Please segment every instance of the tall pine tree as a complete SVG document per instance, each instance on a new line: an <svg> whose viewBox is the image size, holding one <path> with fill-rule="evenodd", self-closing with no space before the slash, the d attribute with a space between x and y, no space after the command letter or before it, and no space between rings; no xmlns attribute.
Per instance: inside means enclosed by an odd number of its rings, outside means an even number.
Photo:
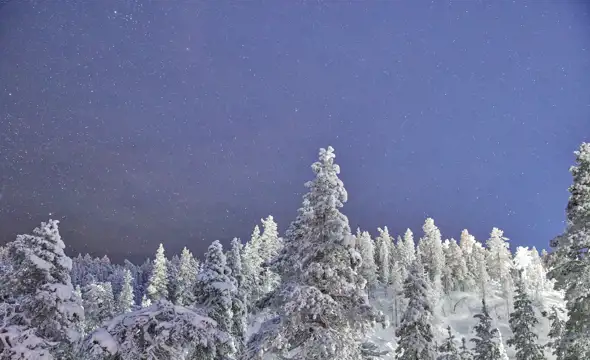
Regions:
<svg viewBox="0 0 590 360"><path fill-rule="evenodd" d="M269 355L284 356L294 360L361 359L361 346L368 331L372 329L376 320L383 321L383 316L370 305L364 286L366 282L357 272L361 264L361 257L354 247L354 238L351 234L347 217L339 211L348 198L342 182L338 177L340 169L334 162L334 149L320 149L319 160L311 166L317 178L305 184L309 191L304 197L303 207L295 221L290 226L285 238L285 248L274 265L281 270L282 284L271 301L278 316L266 322L249 343L246 358L251 359L263 352Z"/></svg>
<svg viewBox="0 0 590 360"><path fill-rule="evenodd" d="M80 336L78 330L84 318L84 312L79 300L75 295L70 276L72 265L71 259L64 253L65 245L60 235L57 220L49 220L33 230L33 235L18 235L15 241L8 245L8 255L12 268L9 279L10 287L14 298L18 298L20 303L19 310L26 327L31 329L40 338L50 342L54 342L53 353L59 358L64 359L68 358L72 344L78 340Z"/></svg>
<svg viewBox="0 0 590 360"><path fill-rule="evenodd" d="M231 271L227 266L226 256L224 255L222 246L219 241L214 241L208 248L202 270L198 276L198 287L199 291L195 296L196 300L205 307L208 316L216 322L219 330L228 334L232 334L232 295L235 290L234 285L230 276ZM233 356L236 350L233 342L232 342L217 345L219 358L223 358L229 356Z"/></svg>
<svg viewBox="0 0 590 360"><path fill-rule="evenodd" d="M408 302L407 307L402 319L400 327L396 331L396 335L398 339L396 351L396 360L432 360L436 359L436 348L435 350L432 328L432 323L433 309L429 299L429 284L424 275L424 271L421 265L417 262L412 265L408 276L404 282L404 294Z"/></svg>
<svg viewBox="0 0 590 360"><path fill-rule="evenodd" d="M567 219L565 233L553 240L550 244L554 249L551 259L552 268L549 275L555 282L556 289L564 291L568 316L562 336L560 348L562 359L590 359L590 299L590 258L588 254L590 247L590 143L583 143L575 153L576 157L576 165L571 167L570 171L573 177L573 184L569 187L570 196L566 211Z"/></svg>
<svg viewBox="0 0 590 360"><path fill-rule="evenodd" d="M535 316L533 307L525 289L521 274L519 281L517 281L516 294L514 301L514 311L510 314L509 323L513 334L511 338L507 340L507 344L515 348L516 350L515 360L545 360L542 348L537 342L538 336L533 332L534 327L539 323Z"/></svg>
<svg viewBox="0 0 590 360"><path fill-rule="evenodd" d="M475 327L475 337L470 340L475 344L473 351L474 351L474 360L503 360L501 350L498 344L499 332L497 328L493 327L491 318L489 314L485 300L482 300L482 312L473 316L480 321Z"/></svg>
<svg viewBox="0 0 590 360"><path fill-rule="evenodd" d="M453 334L450 326L447 326L447 334L448 334L443 343L438 349L439 353L437 360L461 360L458 349L457 349L455 341L455 337Z"/></svg>
<svg viewBox="0 0 590 360"><path fill-rule="evenodd" d="M155 301L168 298L168 282L167 259L166 260L163 244L160 244L156 253L155 260L154 258L152 273L149 280L149 284L147 288L147 292L149 296L150 300Z"/></svg>

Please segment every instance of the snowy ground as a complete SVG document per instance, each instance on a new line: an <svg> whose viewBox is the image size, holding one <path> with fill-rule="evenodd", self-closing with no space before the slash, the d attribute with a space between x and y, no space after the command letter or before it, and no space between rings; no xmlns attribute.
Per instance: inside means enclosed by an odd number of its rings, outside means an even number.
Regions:
<svg viewBox="0 0 590 360"><path fill-rule="evenodd" d="M435 335L439 343L446 335L446 327L450 325L459 345L462 337L469 340L472 336L474 327L477 321L473 316L481 311L481 299L477 294L456 292L445 296L437 305L442 316L436 320ZM514 355L514 350L506 345L506 341L512 334L509 327L506 301L497 295L487 299L490 314L495 321L497 326L501 333L508 355L512 359ZM541 307L548 311L552 305L564 306L562 296L554 290L542 293L543 305L537 304L538 311L537 316L539 323L537 330L540 345L548 342L547 334L550 327L550 321L541 315ZM392 351L383 359L393 359L395 347L395 329L393 325L386 329L377 329L372 337L373 341L382 348ZM375 304L383 311L391 308L391 301L381 296L376 299ZM547 360L552 360L556 358L546 351ZM472 345L468 340L468 347Z"/></svg>

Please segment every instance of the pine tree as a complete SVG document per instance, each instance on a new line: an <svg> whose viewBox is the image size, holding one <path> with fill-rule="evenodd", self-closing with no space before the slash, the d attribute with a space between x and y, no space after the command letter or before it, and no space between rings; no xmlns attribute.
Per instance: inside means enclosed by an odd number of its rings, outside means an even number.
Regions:
<svg viewBox="0 0 590 360"><path fill-rule="evenodd" d="M258 225L256 225L251 236L251 239L245 245L244 250L243 261L242 261L244 277L244 285L250 306L260 298L264 292L261 285L261 275L262 269L261 265L263 261L260 255L260 249L262 245L261 240L261 233Z"/></svg>
<svg viewBox="0 0 590 360"><path fill-rule="evenodd" d="M53 353L59 358L66 358L71 344L78 340L80 335L76 330L80 328L80 324L84 319L83 308L75 295L70 276L72 261L64 252L65 245L59 233L58 220L49 220L33 230L33 235L18 235L15 241L8 244L8 256L12 265L12 269L9 280L12 295L20 301L19 310L22 314L22 319L26 320L26 326L34 331L38 337L46 341L58 343L54 348Z"/></svg>
<svg viewBox="0 0 590 360"><path fill-rule="evenodd" d="M455 337L453 334L450 326L447 326L447 334L448 334L443 343L438 349L439 353L437 360L461 360L458 349L457 349L455 341Z"/></svg>
<svg viewBox="0 0 590 360"><path fill-rule="evenodd" d="M461 248L454 239L451 239L445 252L445 261L450 279L446 281L451 287L450 291L467 291L471 289L474 282L467 267L466 259Z"/></svg>
<svg viewBox="0 0 590 360"><path fill-rule="evenodd" d="M354 238L351 234L347 218L339 210L347 200L347 192L338 176L340 169L333 161L334 157L333 148L320 149L319 160L311 166L317 177L305 185L310 190L304 197L303 205L296 220L291 224L285 238L285 247L275 265L281 272L282 283L271 301L273 311L277 311L277 316L265 322L249 343L245 358L252 359L261 354L285 356L295 360L306 360L361 359L361 346L368 331L372 329L376 320L383 321L383 317L370 304L364 288L365 281L357 272L362 262L360 254L354 249Z"/></svg>
<svg viewBox="0 0 590 360"><path fill-rule="evenodd" d="M391 280L392 298L393 296L392 312L393 314L392 319L396 328L399 326L400 321L399 314L403 314L405 310L405 306L406 300L403 295L403 285L405 279L402 274L406 272L402 270L399 262L395 262L392 272Z"/></svg>
<svg viewBox="0 0 590 360"><path fill-rule="evenodd" d="M409 270L416 258L416 253L415 244L412 231L409 229L407 229L401 242L398 238L397 251L397 260L400 264L403 272L402 277L404 280Z"/></svg>
<svg viewBox="0 0 590 360"><path fill-rule="evenodd" d="M187 306L194 302L193 293L196 277L198 272L197 265L192 253L185 247L184 247L181 253L179 268L176 283L176 298L175 300L176 304L183 306Z"/></svg>
<svg viewBox="0 0 590 360"><path fill-rule="evenodd" d="M152 304L151 300L144 294L142 297L141 303L141 307L143 308L150 307Z"/></svg>
<svg viewBox="0 0 590 360"><path fill-rule="evenodd" d="M270 214L266 219L261 219L263 230L260 239L260 244L259 251L262 267L260 283L262 288L262 293L265 294L270 292L276 288L280 281L280 277L270 268L270 262L278 255L281 248L282 247L278 232L277 225L273 218Z"/></svg>
<svg viewBox="0 0 590 360"><path fill-rule="evenodd" d="M160 244L158 249L154 260L152 272L147 290L150 300L155 301L162 299L167 299L168 295L168 281L167 260L165 256L163 244Z"/></svg>
<svg viewBox="0 0 590 360"><path fill-rule="evenodd" d="M131 272L127 268L124 271L124 277L122 289L118 296L117 303L117 310L120 314L125 313L131 311L135 304L134 300L133 285L133 280Z"/></svg>
<svg viewBox="0 0 590 360"><path fill-rule="evenodd" d="M533 331L534 327L538 324L531 301L527 295L522 278L517 282L515 302L514 303L514 310L510 315L509 322L513 335L507 342L508 346L513 346L516 350L515 360L545 360L542 347L536 343L538 337Z"/></svg>
<svg viewBox="0 0 590 360"><path fill-rule="evenodd" d="M441 281L443 270L445 263L440 230L435 226L433 218L427 218L423 227L424 236L420 241L418 246L425 269L434 288L433 291L437 294L442 294L442 285Z"/></svg>
<svg viewBox="0 0 590 360"><path fill-rule="evenodd" d="M167 280L167 284L168 294L165 299L167 300L169 299L173 301L177 298L178 274L180 266L180 260L179 256L175 254L171 259L167 259L166 262Z"/></svg>
<svg viewBox="0 0 590 360"><path fill-rule="evenodd" d="M227 264L231 272L231 277L234 287L234 291L232 294L232 320L231 333L235 340L236 348L239 354L245 345L247 326L247 310L246 308L247 300L243 285L244 281L242 262L242 256L243 246L239 239L234 238L231 243L231 247L227 255Z"/></svg>
<svg viewBox="0 0 590 360"><path fill-rule="evenodd" d="M469 234L468 230L464 229L461 233L459 244L465 260L468 271L469 276L473 281L472 286L476 286L478 282L477 278L479 271L478 261L475 259L474 254L476 243L478 243L473 235Z"/></svg>
<svg viewBox="0 0 590 360"><path fill-rule="evenodd" d="M562 335L564 331L565 326L565 322L562 318L563 310L555 306L551 306L551 311L548 318L551 323L550 332L549 330L548 336L551 340L544 346L551 349L553 355L555 355L559 360L563 359L563 354L561 341Z"/></svg>
<svg viewBox="0 0 590 360"><path fill-rule="evenodd" d="M389 283L389 279L391 274L390 253L390 244L393 244L393 240L389 234L388 228L385 226L383 229L378 227L379 235L375 242L375 259L378 270L378 279L383 286L387 286Z"/></svg>
<svg viewBox="0 0 590 360"><path fill-rule="evenodd" d="M587 252L590 247L590 143L583 143L575 153L576 157L576 165L571 167L570 171L573 177L573 184L569 187L570 196L566 210L567 220L565 233L550 242L554 250L551 256L551 262L552 268L549 275L555 282L555 288L564 291L568 318L566 322L560 347L562 359L590 359L590 311L590 284L589 280L590 266L590 257Z"/></svg>
<svg viewBox="0 0 590 360"><path fill-rule="evenodd" d="M462 342L459 353L459 359L462 360L473 360L473 356L470 351L467 347L466 342L466 340L463 336L462 341Z"/></svg>
<svg viewBox="0 0 590 360"><path fill-rule="evenodd" d="M201 273L199 273L197 281L200 292L195 296L198 303L204 305L208 316L216 322L219 330L227 334L231 334L232 326L232 294L235 290L230 275L231 271L227 266L226 256L224 255L222 246L219 241L214 241L208 248ZM225 344L219 344L219 356L232 356L235 352L234 343L227 343Z"/></svg>
<svg viewBox="0 0 590 360"><path fill-rule="evenodd" d="M370 295L375 289L377 282L377 267L374 260L375 259L374 252L374 243L370 236L368 232L364 231L357 236L358 248L362 258L362 263L361 267L360 272L367 282L367 289Z"/></svg>
<svg viewBox="0 0 590 360"><path fill-rule="evenodd" d="M404 294L408 301L408 305L401 322L400 326L396 331L398 342L396 350L396 360L434 360L436 357L432 328L432 316L433 309L429 299L429 288L428 281L424 276L424 270L420 264L415 263L411 268L407 278L404 282Z"/></svg>
<svg viewBox="0 0 590 360"><path fill-rule="evenodd" d="M488 312L485 300L482 300L482 312L473 316L479 320L479 322L475 327L475 337L470 340L475 343L473 360L502 360L502 354L498 344L499 333L498 329L492 326L492 320Z"/></svg>
<svg viewBox="0 0 590 360"><path fill-rule="evenodd" d="M507 302L507 309L510 309L513 295L513 283L511 274L514 264L513 266L512 256L509 249L508 238L504 237L503 231L497 228L493 228L490 237L486 243L488 250L487 262L489 275L493 279L497 279L503 291L503 295Z"/></svg>
<svg viewBox="0 0 590 360"><path fill-rule="evenodd" d="M85 331L88 333L93 331L101 325L105 321L113 317L115 313L115 302L111 284L107 282L105 283L92 283L84 287L82 294L83 301L86 318L85 325Z"/></svg>
<svg viewBox="0 0 590 360"><path fill-rule="evenodd" d="M486 262L487 252L485 248L478 241L473 247L472 257L475 274L474 278L475 278L480 293L482 298L485 299L489 294L489 285L490 277L488 273L487 268Z"/></svg>

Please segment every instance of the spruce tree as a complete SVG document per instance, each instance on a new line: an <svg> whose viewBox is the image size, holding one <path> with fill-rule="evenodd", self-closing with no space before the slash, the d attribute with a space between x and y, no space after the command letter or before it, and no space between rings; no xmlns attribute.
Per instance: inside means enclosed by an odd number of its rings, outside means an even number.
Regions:
<svg viewBox="0 0 590 360"><path fill-rule="evenodd" d="M502 360L502 354L498 345L499 332L498 329L492 326L492 321L487 308L485 300L482 300L482 312L473 316L480 321L475 327L475 337L470 340L475 344L473 351L474 351L473 360Z"/></svg>
<svg viewBox="0 0 590 360"><path fill-rule="evenodd" d="M65 245L60 235L57 220L49 220L33 230L33 235L18 235L15 241L8 244L8 255L12 268L9 279L9 284L13 297L19 299L19 311L25 324L21 324L32 330L36 336L48 342L55 342L52 351L58 358L67 358L70 351L70 345L77 341L81 335L77 332L84 318L84 312L79 300L75 295L70 276L72 265L71 259L64 253Z"/></svg>
<svg viewBox="0 0 590 360"><path fill-rule="evenodd" d="M249 300L249 306L252 307L255 302L261 297L264 292L261 285L262 259L260 255L262 245L260 228L257 224L252 233L250 240L244 245L244 253L242 261L244 278L244 286L246 290L246 294Z"/></svg>
<svg viewBox="0 0 590 360"><path fill-rule="evenodd" d="M473 356L471 352L467 347L466 342L467 342L465 337L463 337L461 341L461 346L459 352L459 359L462 360L473 360Z"/></svg>
<svg viewBox="0 0 590 360"><path fill-rule="evenodd" d="M231 334L232 326L232 294L235 290L230 275L231 271L227 266L227 261L221 243L216 239L208 248L202 270L199 274L197 280L199 292L195 296L197 302L205 307L207 316L216 321L219 330L227 334ZM233 342L218 345L219 349L218 355L221 357L228 356L232 356L235 352L235 348Z"/></svg>
<svg viewBox="0 0 590 360"><path fill-rule="evenodd" d="M562 318L563 310L552 305L548 318L551 323L550 330L548 336L551 340L544 346L551 349L552 354L556 356L559 360L563 359L563 355L561 339L564 331L565 326L565 322Z"/></svg>
<svg viewBox="0 0 590 360"><path fill-rule="evenodd" d="M144 308L149 307L153 304L152 303L149 297L148 297L144 294L142 297L141 303L141 307Z"/></svg>
<svg viewBox="0 0 590 360"><path fill-rule="evenodd" d="M185 247L184 247L181 253L179 268L176 283L176 296L175 303L182 306L188 306L194 302L193 294L196 277L198 272L197 265L192 253Z"/></svg>
<svg viewBox="0 0 590 360"><path fill-rule="evenodd" d="M334 162L334 150L330 147L320 150L319 161L312 165L316 178L306 184L308 190L297 218L290 226L285 238L285 247L274 265L281 270L282 283L270 303L277 316L265 322L249 343L245 358L251 359L261 355L285 357L296 360L344 360L361 359L361 348L368 331L372 329L376 320L383 322L383 316L370 305L364 286L367 282L357 272L362 262L360 254L356 251L347 218L339 211L347 199L347 192L338 176L340 169Z"/></svg>
<svg viewBox="0 0 590 360"><path fill-rule="evenodd" d="M486 243L488 251L487 256L488 271L491 278L498 281L503 291L503 296L507 302L507 306L508 312L511 306L513 294L513 283L511 274L513 267L512 254L510 253L508 239L504 235L503 231L497 228L493 228L490 237Z"/></svg>
<svg viewBox="0 0 590 360"><path fill-rule="evenodd" d="M360 272L367 282L367 289L370 295L375 289L377 282L377 267L375 263L374 244L373 240L371 238L369 233L365 231L361 232L359 231L357 238L358 249L361 255L362 259L362 263L361 267Z"/></svg>
<svg viewBox="0 0 590 360"><path fill-rule="evenodd" d="M445 261L440 231L432 218L427 218L423 226L424 235L420 240L418 246L421 255L421 259L425 269L433 286L433 291L438 295L442 295L442 275L445 265Z"/></svg>
<svg viewBox="0 0 590 360"><path fill-rule="evenodd" d="M88 333L93 331L101 325L105 321L112 318L114 316L116 308L111 284L107 282L92 283L84 287L82 294L83 303L86 317L85 326L85 331Z"/></svg>
<svg viewBox="0 0 590 360"><path fill-rule="evenodd" d="M155 301L162 299L167 299L168 295L168 282L167 259L166 260L163 244L160 244L156 253L155 260L154 258L152 273L149 280L149 284L147 288L147 292L150 300Z"/></svg>
<svg viewBox="0 0 590 360"><path fill-rule="evenodd" d="M437 360L461 360L458 349L457 349L455 341L455 337L453 334L450 325L447 328L447 334L448 334L443 343L438 349L439 355L437 356Z"/></svg>
<svg viewBox="0 0 590 360"><path fill-rule="evenodd" d="M120 314L125 313L131 311L135 304L134 300L133 285L133 280L131 272L127 269L124 269L124 273L123 282L122 288L117 300L117 310Z"/></svg>
<svg viewBox="0 0 590 360"><path fill-rule="evenodd" d="M398 339L396 351L396 360L434 360L436 357L432 328L432 323L433 309L429 299L429 293L430 291L428 281L425 277L423 267L417 262L412 265L408 276L404 282L404 294L409 303L404 314L400 326L396 331L396 335Z"/></svg>
<svg viewBox="0 0 590 360"><path fill-rule="evenodd" d="M545 360L542 347L536 343L538 337L533 331L534 327L538 324L531 301L528 296L523 283L521 274L519 281L517 281L516 294L514 301L514 311L510 314L509 323L513 334L511 338L507 340L507 344L515 348L516 350L515 360Z"/></svg>
<svg viewBox="0 0 590 360"><path fill-rule="evenodd" d="M262 267L260 274L260 281L262 294L267 294L276 288L280 281L280 277L269 266L272 261L279 253L282 246L282 241L279 237L277 225L273 218L270 214L266 219L261 219L263 230L260 239L259 253Z"/></svg>
<svg viewBox="0 0 590 360"><path fill-rule="evenodd" d="M461 248L454 239L451 239L448 247L445 252L445 257L446 267L450 276L451 281L447 281L451 287L450 291L469 291L472 287L474 282L467 267L466 259Z"/></svg>
<svg viewBox="0 0 590 360"><path fill-rule="evenodd" d="M246 294L243 286L244 280L242 264L242 254L243 246L239 239L235 238L231 241L231 246L227 256L227 264L231 272L231 279L234 286L234 290L232 293L232 318L231 333L235 340L235 345L238 352L242 351L245 344L247 327L247 311L246 307L247 301Z"/></svg>
<svg viewBox="0 0 590 360"><path fill-rule="evenodd" d="M550 242L555 251L551 255L550 263L552 268L548 276L555 280L555 288L564 291L568 318L562 336L560 348L562 359L590 359L590 302L590 284L589 280L590 266L590 257L588 253L590 246L590 143L583 143L575 153L576 157L576 164L569 169L573 177L573 184L569 187L570 196L566 210L567 219L565 233Z"/></svg>
<svg viewBox="0 0 590 360"><path fill-rule="evenodd" d="M382 228L378 228L379 235L375 242L375 259L378 270L378 279L380 283L384 286L388 286L391 273L391 265L390 254L391 244L393 244L393 241L390 235L387 227Z"/></svg>
<svg viewBox="0 0 590 360"><path fill-rule="evenodd" d="M489 294L490 291L489 286L490 277L487 268L486 258L487 256L487 250L483 248L482 243L476 242L473 247L472 257L475 274L474 278L477 284L481 297L485 299Z"/></svg>

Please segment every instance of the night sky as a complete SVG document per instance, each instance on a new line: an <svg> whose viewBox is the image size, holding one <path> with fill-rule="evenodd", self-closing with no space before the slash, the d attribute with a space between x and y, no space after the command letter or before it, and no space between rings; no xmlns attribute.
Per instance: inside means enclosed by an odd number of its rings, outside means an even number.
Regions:
<svg viewBox="0 0 590 360"><path fill-rule="evenodd" d="M58 0L36 1L0 0L0 240L9 241L50 217L61 219L61 231L71 256L81 252L137 261L152 255L161 241L172 254L186 245L198 254L215 239L247 238L260 218L272 213L283 231L295 216L307 181L314 177L310 167L320 147L334 146L350 200L343 210L352 225L376 233L376 227L386 225L396 234L410 226L418 236L425 217L433 217L445 236L457 238L464 227L484 241L494 225L503 229L514 245L543 246L562 229L574 149L590 138L590 8L581 1L510 2L506 1L344 1L322 2L272 1L210 1Z"/></svg>

